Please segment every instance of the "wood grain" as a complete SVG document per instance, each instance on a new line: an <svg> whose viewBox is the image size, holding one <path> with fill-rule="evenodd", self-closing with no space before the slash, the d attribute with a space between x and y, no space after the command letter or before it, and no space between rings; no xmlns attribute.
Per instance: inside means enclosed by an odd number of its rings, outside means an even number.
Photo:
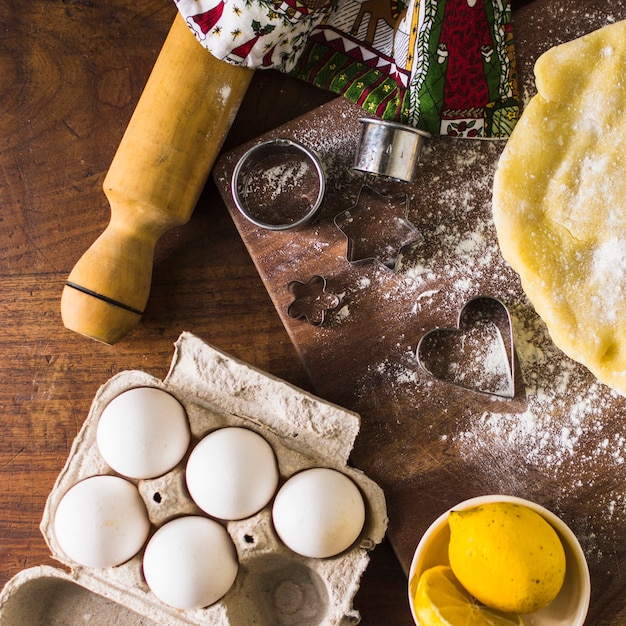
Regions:
<svg viewBox="0 0 626 626"><path fill-rule="evenodd" d="M588 620L589 624L622 624L625 614L623 561L626 521L621 504L626 478L621 418L626 410L625 399L597 382L588 370L558 352L522 289L519 278L501 257L491 214L491 187L503 142L468 142L434 137L423 153L414 185L364 176L351 171L363 111L338 99L265 135L299 140L318 153L328 169L326 203L316 223L288 234L261 230L243 218L234 207L228 186L235 163L253 141L222 156L215 169L215 180L318 393L361 414L361 431L351 459L385 488L390 518L388 536L406 572L415 547L428 525L456 503L474 496L502 493L527 498L551 509L569 524L582 544L591 574L593 594ZM418 367L415 346L432 328L454 328L467 300L488 294L506 303L512 313L523 385L512 400L504 400L434 380ZM514 13L522 97L534 95L533 64L542 51L626 16L626 3L597 0L585 3L539 0ZM408 217L424 238L404 253L404 267L394 272L372 258L348 263L346 237L337 229L336 218L348 209L356 223L364 184L389 197L405 192L410 199ZM328 323L319 328L288 316L293 296L286 288L291 280L306 281L317 274L326 277L328 292L340 295L340 306L327 315Z"/></svg>
<svg viewBox="0 0 626 626"><path fill-rule="evenodd" d="M171 0L109 0L100 3L75 0L6 0L0 4L0 317L2 324L0 352L0 586L23 568L45 563L59 565L50 556L38 528L45 501L99 385L121 370L140 369L162 378L168 370L174 341L182 330L189 330L221 349L304 388L313 388L262 282L213 184L208 184L189 224L167 234L157 246L151 295L141 324L126 340L111 348L64 330L59 313L60 294L71 267L108 224L109 210L101 184L176 12ZM332 99L331 95L272 72L257 72L225 146L228 150ZM399 626L411 624L405 594L406 578L387 543L375 550L356 600L365 624L390 623Z"/></svg>

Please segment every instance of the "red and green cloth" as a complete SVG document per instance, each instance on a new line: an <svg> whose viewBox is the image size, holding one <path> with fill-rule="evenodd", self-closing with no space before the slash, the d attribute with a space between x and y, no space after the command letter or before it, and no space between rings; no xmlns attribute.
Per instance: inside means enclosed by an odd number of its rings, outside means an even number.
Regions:
<svg viewBox="0 0 626 626"><path fill-rule="evenodd" d="M176 0L177 7L204 47L227 62L257 69L274 68L346 97L357 103L369 114L410 125L432 133L452 136L485 138L508 137L520 114L518 99L510 5L509 0L305 0Z"/></svg>

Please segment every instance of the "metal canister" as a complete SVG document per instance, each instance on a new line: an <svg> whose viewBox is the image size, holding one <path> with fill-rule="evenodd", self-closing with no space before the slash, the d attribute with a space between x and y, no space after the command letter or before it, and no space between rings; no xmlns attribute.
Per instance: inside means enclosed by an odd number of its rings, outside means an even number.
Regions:
<svg viewBox="0 0 626 626"><path fill-rule="evenodd" d="M411 126L379 119L361 118L362 131L353 168L359 171L388 177L407 182L413 182L416 172L416 167L425 141L432 136L426 132Z"/></svg>

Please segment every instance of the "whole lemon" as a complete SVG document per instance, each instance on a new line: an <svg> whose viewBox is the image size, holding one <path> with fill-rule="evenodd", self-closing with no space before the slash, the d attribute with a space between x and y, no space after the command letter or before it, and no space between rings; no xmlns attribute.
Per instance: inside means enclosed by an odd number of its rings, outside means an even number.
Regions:
<svg viewBox="0 0 626 626"><path fill-rule="evenodd" d="M556 531L542 516L524 505L506 502L495 502L460 511L450 511L449 518L451 537L449 548L450 566L459 581L472 595L487 606L503 611L525 614L539 610L550 603L558 594L564 581L566 564L564 548Z"/></svg>

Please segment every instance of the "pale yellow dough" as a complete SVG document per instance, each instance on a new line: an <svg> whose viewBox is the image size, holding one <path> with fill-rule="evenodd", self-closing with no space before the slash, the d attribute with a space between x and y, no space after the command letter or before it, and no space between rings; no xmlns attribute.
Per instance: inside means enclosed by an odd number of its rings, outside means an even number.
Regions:
<svg viewBox="0 0 626 626"><path fill-rule="evenodd" d="M493 214L502 254L521 278L525 292L546 324L555 344L570 357L583 364L601 381L626 395L626 110L626 24L625 20L606 27L581 38L553 48L542 55L536 62L535 73L538 94L530 101L505 148L496 170L493 193Z"/></svg>

